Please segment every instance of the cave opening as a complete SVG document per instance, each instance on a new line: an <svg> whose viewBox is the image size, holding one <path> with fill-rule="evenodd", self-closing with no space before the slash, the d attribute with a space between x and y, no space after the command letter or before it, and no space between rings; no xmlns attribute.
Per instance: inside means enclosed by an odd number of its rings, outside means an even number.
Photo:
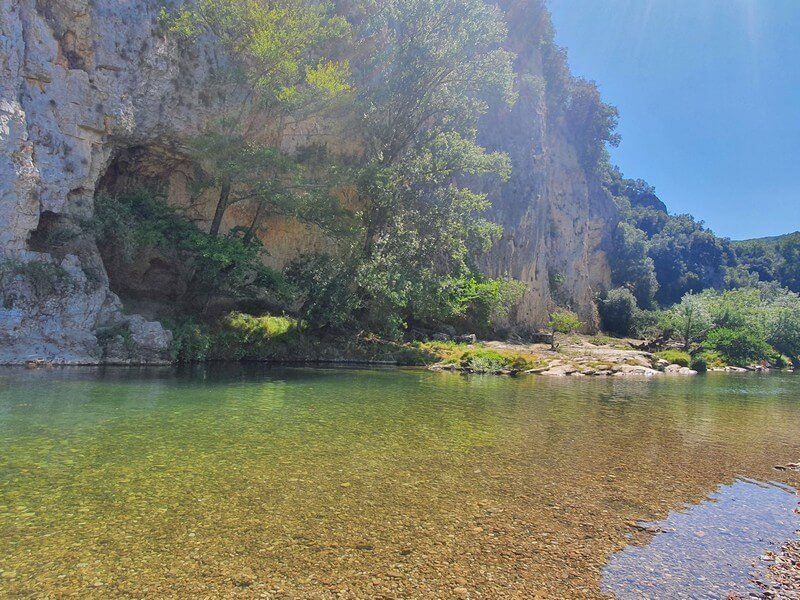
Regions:
<svg viewBox="0 0 800 600"><path fill-rule="evenodd" d="M108 276L110 290L118 295L126 309L151 318L175 312L186 291L190 271L177 253L155 246L144 244L131 251L129 241L103 231L97 238L97 246ZM159 196L172 205L188 204L193 165L184 155L165 147L140 145L125 148L115 153L97 184L94 197L95 215L112 214L121 198L126 202L137 202L137 198Z"/></svg>
<svg viewBox="0 0 800 600"><path fill-rule="evenodd" d="M35 252L48 253L57 256L65 241L65 231L67 227L67 223L65 217L54 212L47 210L39 214L39 221L36 229L30 232L28 240L28 249Z"/></svg>

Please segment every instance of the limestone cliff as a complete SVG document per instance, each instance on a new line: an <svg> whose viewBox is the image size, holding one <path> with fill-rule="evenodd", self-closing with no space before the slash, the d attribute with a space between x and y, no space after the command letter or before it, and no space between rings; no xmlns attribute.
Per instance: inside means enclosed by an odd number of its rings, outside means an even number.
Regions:
<svg viewBox="0 0 800 600"><path fill-rule="evenodd" d="M150 361L162 359L170 337L158 324L123 315L120 300L109 289L105 269L93 241L78 233L71 239L62 232L91 214L96 186L120 152L139 146L155 146L169 157L171 145L190 134L209 103L201 97L206 60L193 49L174 48L158 32L158 3L138 0L1 0L0 5L0 246L3 262L0 316L0 363L40 358L79 363ZM65 272L73 276L71 286L47 297L34 283L37 272L52 275ZM103 332L122 332L102 348Z"/></svg>
<svg viewBox="0 0 800 600"><path fill-rule="evenodd" d="M549 311L558 304L571 306L591 328L598 324L594 298L596 293L610 287L610 271L606 253L617 217L615 205L592 168L582 162L579 142L569 131L563 101L551 88L564 84L559 78L569 77L563 54L552 43L552 27L549 14L542 0L501 0L499 4L505 12L509 29L508 49L517 55L515 70L518 78L519 100L511 111L503 106L493 106L481 125L480 141L486 147L508 153L513 162L512 180L498 189L489 190L493 201L492 220L503 225L504 235L484 261L485 272L496 277L508 275L527 283L529 290L516 313L516 324L540 326L546 322Z"/></svg>
<svg viewBox="0 0 800 600"><path fill-rule="evenodd" d="M182 47L165 38L158 19L158 0L0 0L0 262L0 363L39 358L78 363L157 361L165 358L170 336L159 324L123 313L121 300L109 289L108 262L104 263L92 237L81 230L81 223L91 215L96 192L129 179L167 181L172 199L179 202L189 166L179 148L214 112L214 98L206 97L204 82L217 58L200 45ZM595 324L593 294L608 284L609 272L604 250L616 213L592 172L584 167L556 107L540 86L547 83L547 59L540 44L549 27L549 17L539 0L503 0L510 24L509 48L517 53L521 98L513 111L494 106L482 125L481 140L487 146L510 153L515 171L511 182L490 192L495 204L492 217L504 225L506 234L484 262L488 274L517 276L531 287L513 322L530 328L541 324L555 301L571 304L591 324ZM318 242L293 223L273 223L265 242L277 266Z"/></svg>

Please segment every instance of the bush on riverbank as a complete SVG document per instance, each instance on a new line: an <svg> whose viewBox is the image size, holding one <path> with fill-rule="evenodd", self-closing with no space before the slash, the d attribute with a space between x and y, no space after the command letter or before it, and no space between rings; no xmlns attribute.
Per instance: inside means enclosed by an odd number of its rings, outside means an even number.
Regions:
<svg viewBox="0 0 800 600"><path fill-rule="evenodd" d="M671 364L676 364L683 367L689 367L692 360L691 355L687 352L676 350L666 350L655 354L656 357L665 360Z"/></svg>
<svg viewBox="0 0 800 600"><path fill-rule="evenodd" d="M704 360L711 369L726 365L749 366L764 361L781 368L790 362L796 366L800 363L800 295L771 285L762 285L757 288L744 288L722 292L708 291L698 294L687 294L680 303L665 311L650 313L657 317L658 328L647 336L663 345L670 341L679 342L699 365ZM680 362L662 353L661 358L683 365L685 355Z"/></svg>
<svg viewBox="0 0 800 600"><path fill-rule="evenodd" d="M303 332L299 322L287 317L265 316L259 317L233 312L213 324L202 324L192 319L186 318L174 323L166 323L173 331L172 355L177 362L196 362L208 360L300 360L309 353L314 344L312 339Z"/></svg>
<svg viewBox="0 0 800 600"><path fill-rule="evenodd" d="M307 330L302 322L285 316L265 316L259 317L233 312L215 323L204 325L190 319L168 324L174 335L172 350L174 361L181 363L234 360L239 361L289 362L360 362L396 364L402 366L428 366L436 364L450 365L460 370L477 373L519 372L543 366L541 357L527 353L452 342L431 341L406 343L383 339L373 335L320 337L316 332Z"/></svg>
<svg viewBox="0 0 800 600"><path fill-rule="evenodd" d="M458 363L461 368L469 372L480 373L520 372L534 368L539 365L534 357L512 352L506 352L484 348L474 348L466 350L462 353Z"/></svg>
<svg viewBox="0 0 800 600"><path fill-rule="evenodd" d="M638 310L636 298L632 292L626 288L617 288L609 292L603 297L598 299L598 308L602 323L603 330L609 333L621 336L629 336L633 331L635 317Z"/></svg>
<svg viewBox="0 0 800 600"><path fill-rule="evenodd" d="M291 317L266 315L258 317L234 311L213 323L201 323L190 318L165 323L173 332L172 355L175 362L184 363L211 361L256 361L279 362L328 361L350 361L385 362L413 366L429 365L458 354L464 346L449 342L416 342L408 344L383 339L373 335L332 336L324 337L306 327L304 323Z"/></svg>
<svg viewBox="0 0 800 600"><path fill-rule="evenodd" d="M711 331L703 344L703 348L716 352L725 359L728 364L743 367L767 359L772 350L769 346L756 331L740 328L736 329L724 328L719 328Z"/></svg>

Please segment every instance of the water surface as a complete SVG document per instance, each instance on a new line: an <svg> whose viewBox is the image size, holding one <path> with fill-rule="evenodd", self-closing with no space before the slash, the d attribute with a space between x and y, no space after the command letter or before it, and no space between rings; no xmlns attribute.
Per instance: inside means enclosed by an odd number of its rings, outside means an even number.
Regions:
<svg viewBox="0 0 800 600"><path fill-rule="evenodd" d="M743 575L749 573L763 578L766 570L760 558L766 550L777 551L785 541L793 538L799 524L794 513L797 503L796 490L787 486L740 479L732 484L722 486L707 499L695 505L689 505L671 514L662 522L639 524L647 532L654 532L654 537L641 545L632 545L612 557L603 574L603 589L621 599L647 598L669 600L680 597L711 600L730 597L732 593L744 598L757 589Z"/></svg>
<svg viewBox="0 0 800 600"><path fill-rule="evenodd" d="M607 575L626 547L656 542L630 539L632 521L661 521L707 501L744 477L759 482L799 483L793 474L773 470L773 466L800 460L800 380L791 376L722 375L649 380L468 377L411 370L380 371L277 369L231 366L188 370L12 370L0 372L0 597L208 597L355 598L374 597L589 598L620 590ZM731 517L733 530L747 530L754 518L745 511ZM676 552L689 559L698 548L679 543ZM734 585L745 585L749 574L736 571ZM743 534L738 549L753 541Z"/></svg>

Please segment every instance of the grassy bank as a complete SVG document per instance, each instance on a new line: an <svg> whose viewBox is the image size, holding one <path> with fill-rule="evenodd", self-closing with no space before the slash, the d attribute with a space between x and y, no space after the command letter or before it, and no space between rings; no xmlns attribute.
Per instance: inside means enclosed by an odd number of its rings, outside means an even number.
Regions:
<svg viewBox="0 0 800 600"><path fill-rule="evenodd" d="M537 353L488 348L483 345L436 341L414 342L391 341L372 335L322 335L306 328L302 322L286 316L268 316L256 317L240 313L232 313L214 323L205 325L189 319L165 324L173 331L172 357L178 363L231 360L244 361L284 362L346 361L395 364L403 366L429 366L437 364L477 373L518 372L542 367L542 358Z"/></svg>

